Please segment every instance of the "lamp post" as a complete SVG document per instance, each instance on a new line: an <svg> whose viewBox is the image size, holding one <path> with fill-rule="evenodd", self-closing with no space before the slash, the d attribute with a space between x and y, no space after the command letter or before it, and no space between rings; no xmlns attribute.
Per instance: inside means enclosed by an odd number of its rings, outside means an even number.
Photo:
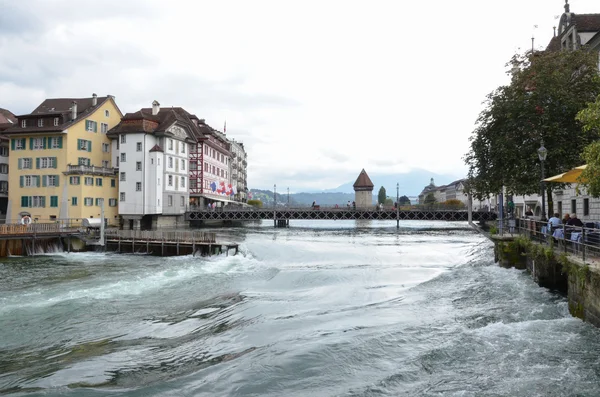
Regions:
<svg viewBox="0 0 600 397"><path fill-rule="evenodd" d="M399 229L399 183L397 183L397 187L396 185L397 191L396 209L397 229Z"/></svg>
<svg viewBox="0 0 600 397"><path fill-rule="evenodd" d="M545 183L544 181L545 177L544 162L547 156L547 149L543 146L543 140L541 146L538 150L538 155L540 160L541 166L541 180L540 184L542 199L542 215L541 220L546 222L546 208L545 203L546 205L545 198Z"/></svg>
<svg viewBox="0 0 600 397"><path fill-rule="evenodd" d="M274 184L274 207L276 207L276 184Z"/></svg>
<svg viewBox="0 0 600 397"><path fill-rule="evenodd" d="M289 208L290 197L289 192L289 186L287 189L287 207Z"/></svg>

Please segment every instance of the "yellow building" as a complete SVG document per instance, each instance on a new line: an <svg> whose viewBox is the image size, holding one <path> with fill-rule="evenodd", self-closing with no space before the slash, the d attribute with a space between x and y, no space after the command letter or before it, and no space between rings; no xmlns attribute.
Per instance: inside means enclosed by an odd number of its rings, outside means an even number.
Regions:
<svg viewBox="0 0 600 397"><path fill-rule="evenodd" d="M101 204L104 203L105 216L112 225L118 220L118 190L117 169L111 166L111 142L105 134L120 122L122 115L112 96L98 97L94 94L91 98L70 99L72 98L47 99L30 114L18 116L18 123L2 133L10 139L9 172L9 189L7 223L16 223L26 214L39 222L70 219L78 223L83 218L100 218Z"/></svg>

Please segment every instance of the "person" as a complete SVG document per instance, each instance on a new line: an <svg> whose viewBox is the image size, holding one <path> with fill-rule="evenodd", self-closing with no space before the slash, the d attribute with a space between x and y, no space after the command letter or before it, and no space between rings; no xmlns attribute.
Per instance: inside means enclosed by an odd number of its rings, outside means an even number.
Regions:
<svg viewBox="0 0 600 397"><path fill-rule="evenodd" d="M353 210L356 210L356 204L354 200L352 203Z"/></svg>
<svg viewBox="0 0 600 397"><path fill-rule="evenodd" d="M578 227L582 227L584 226L583 222L579 219L578 219L576 214L575 213L571 214L571 215L569 220L566 225Z"/></svg>
<svg viewBox="0 0 600 397"><path fill-rule="evenodd" d="M562 221L561 221L559 213L554 213L553 217L550 218L548 222L548 228L550 233L552 233L560 224L561 226Z"/></svg>
<svg viewBox="0 0 600 397"><path fill-rule="evenodd" d="M316 204L316 201L313 201L311 207L313 210Z"/></svg>
<svg viewBox="0 0 600 397"><path fill-rule="evenodd" d="M350 208L351 204L349 200L348 200L347 204L347 208Z"/></svg>
<svg viewBox="0 0 600 397"><path fill-rule="evenodd" d="M394 202L394 209L397 209L398 203L396 202Z"/></svg>
<svg viewBox="0 0 600 397"><path fill-rule="evenodd" d="M568 224L568 223L570 219L570 215L567 213L566 213L562 221L563 224Z"/></svg>
<svg viewBox="0 0 600 397"><path fill-rule="evenodd" d="M530 217L534 215L532 209L531 211L531 207L527 207L527 212L526 210L525 215L526 217Z"/></svg>

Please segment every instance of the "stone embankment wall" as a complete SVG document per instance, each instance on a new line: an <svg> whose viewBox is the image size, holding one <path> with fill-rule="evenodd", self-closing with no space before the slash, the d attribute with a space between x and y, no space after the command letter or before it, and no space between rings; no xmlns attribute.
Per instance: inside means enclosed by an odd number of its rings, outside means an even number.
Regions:
<svg viewBox="0 0 600 397"><path fill-rule="evenodd" d="M540 286L563 293L567 294L570 313L575 316L600 328L600 269L590 266L575 256L559 252L550 245L542 245L522 236L513 237L490 236L495 245L495 254L496 260L502 267L514 267L520 269L526 269Z"/></svg>

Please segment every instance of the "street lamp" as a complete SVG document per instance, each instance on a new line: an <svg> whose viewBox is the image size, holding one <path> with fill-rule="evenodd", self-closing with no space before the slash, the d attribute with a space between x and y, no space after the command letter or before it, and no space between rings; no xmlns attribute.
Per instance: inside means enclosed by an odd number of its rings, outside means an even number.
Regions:
<svg viewBox="0 0 600 397"><path fill-rule="evenodd" d="M289 196L289 186L287 189L287 205L289 209L290 194Z"/></svg>
<svg viewBox="0 0 600 397"><path fill-rule="evenodd" d="M538 150L538 154L541 164L541 181L540 185L542 198L542 215L541 220L544 221L546 220L546 216L545 195L545 183L544 181L545 177L544 162L547 156L547 150L544 146L543 141L541 146Z"/></svg>
<svg viewBox="0 0 600 397"><path fill-rule="evenodd" d="M276 207L276 184L274 184L274 207Z"/></svg>
<svg viewBox="0 0 600 397"><path fill-rule="evenodd" d="M396 209L397 229L399 229L399 183L397 183L397 187L396 185L397 191Z"/></svg>
<svg viewBox="0 0 600 397"><path fill-rule="evenodd" d="M397 189L397 196L396 205L399 206L399 184L398 182L396 187Z"/></svg>

